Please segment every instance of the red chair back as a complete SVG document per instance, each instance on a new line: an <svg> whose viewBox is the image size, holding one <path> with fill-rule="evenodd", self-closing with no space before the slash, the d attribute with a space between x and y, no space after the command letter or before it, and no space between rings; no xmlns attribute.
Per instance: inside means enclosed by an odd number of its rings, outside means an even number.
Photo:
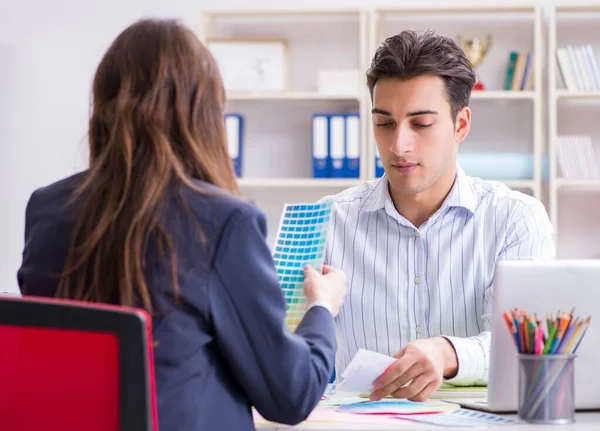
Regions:
<svg viewBox="0 0 600 431"><path fill-rule="evenodd" d="M68 431L75 430L98 431L158 431L154 382L151 319L143 310L73 301L24 297L0 297L0 422L2 431Z"/></svg>

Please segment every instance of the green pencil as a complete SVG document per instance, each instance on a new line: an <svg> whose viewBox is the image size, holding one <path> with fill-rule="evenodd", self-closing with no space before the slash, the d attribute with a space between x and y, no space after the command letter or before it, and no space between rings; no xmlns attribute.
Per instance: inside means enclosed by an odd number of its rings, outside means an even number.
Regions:
<svg viewBox="0 0 600 431"><path fill-rule="evenodd" d="M548 339L545 344L543 354L548 354L553 343L557 330L558 326L553 323L551 326L549 334Z"/></svg>

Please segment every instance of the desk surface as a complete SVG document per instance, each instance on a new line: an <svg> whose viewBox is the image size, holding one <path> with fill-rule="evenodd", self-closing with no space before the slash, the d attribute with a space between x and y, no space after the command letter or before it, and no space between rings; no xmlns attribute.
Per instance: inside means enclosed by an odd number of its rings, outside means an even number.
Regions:
<svg viewBox="0 0 600 431"><path fill-rule="evenodd" d="M524 424L470 428L444 427L413 422L405 420L388 418L386 421L379 418L369 423L369 419L361 415L340 414L338 422L334 421L331 414L327 414L328 420L319 421L320 413L324 410L331 410L328 408L318 407L315 411L315 420L308 421L293 427L268 423L260 419L256 423L256 429L263 431L299 430L328 431L333 430L342 431L378 431L415 430L441 431L445 429L456 431L487 430L496 431L600 431L600 413L594 412L587 412L577 413L575 423L567 425L536 425ZM506 417L515 417L510 415Z"/></svg>

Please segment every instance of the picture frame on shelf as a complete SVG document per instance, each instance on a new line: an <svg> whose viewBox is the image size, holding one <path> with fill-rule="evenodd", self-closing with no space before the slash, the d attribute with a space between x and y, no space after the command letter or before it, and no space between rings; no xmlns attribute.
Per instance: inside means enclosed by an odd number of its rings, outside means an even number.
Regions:
<svg viewBox="0 0 600 431"><path fill-rule="evenodd" d="M288 43L286 39L256 39L234 38L212 38L207 40L207 46L216 61L221 73L225 90L229 92L258 92L262 93L271 92L284 92L289 91L289 60Z"/></svg>

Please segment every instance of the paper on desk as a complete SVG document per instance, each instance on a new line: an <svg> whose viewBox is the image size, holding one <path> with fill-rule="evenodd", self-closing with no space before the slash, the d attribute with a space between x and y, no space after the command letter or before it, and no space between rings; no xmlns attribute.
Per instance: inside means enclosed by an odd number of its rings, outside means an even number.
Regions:
<svg viewBox="0 0 600 431"><path fill-rule="evenodd" d="M498 415L464 409L458 409L450 412L433 415L409 415L399 416L396 418L400 419L448 427L473 428L483 428L487 429L491 426L514 425L521 423L520 420L505 417Z"/></svg>
<svg viewBox="0 0 600 431"><path fill-rule="evenodd" d="M355 395L349 396L340 396L336 395L326 399L321 400L318 405L322 407L331 406L338 406L366 401L365 399Z"/></svg>
<svg viewBox="0 0 600 431"><path fill-rule="evenodd" d="M388 367L398 360L392 357L363 349L359 349L357 353L348 366L341 375L342 379L337 388L339 392L369 393L373 391L373 383Z"/></svg>
<svg viewBox="0 0 600 431"><path fill-rule="evenodd" d="M483 398L487 397L487 387L483 386L460 387L456 387L449 385L443 384L431 397L432 399L465 398Z"/></svg>

